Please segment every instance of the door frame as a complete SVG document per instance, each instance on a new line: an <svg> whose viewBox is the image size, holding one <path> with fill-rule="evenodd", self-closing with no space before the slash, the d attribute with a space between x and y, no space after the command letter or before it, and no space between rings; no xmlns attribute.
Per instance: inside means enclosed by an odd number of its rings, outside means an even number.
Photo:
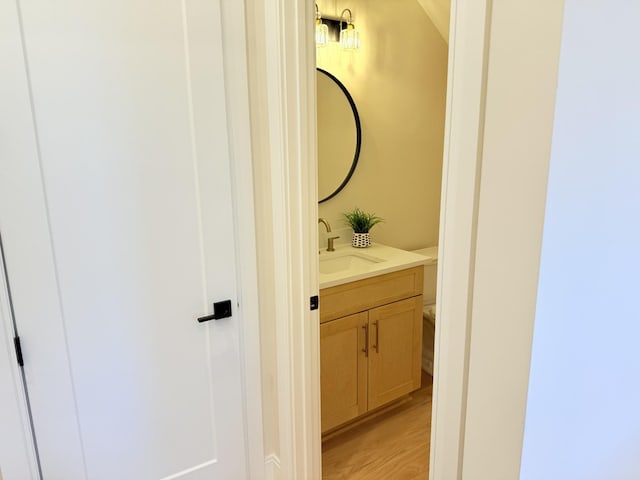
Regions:
<svg viewBox="0 0 640 480"><path fill-rule="evenodd" d="M252 157L250 119L248 59L246 10L244 2L233 0L221 0L222 49L224 66L228 140L230 160L231 191L233 206L234 237L236 242L236 275L239 310L239 322L243 409L245 420L245 440L248 477L260 480L265 478L264 424L262 398L262 372L260 350L261 335L258 284L257 244L254 199L254 173L252 165Z"/></svg>
<svg viewBox="0 0 640 480"><path fill-rule="evenodd" d="M315 9L313 2L291 0L246 0L251 118L251 142L253 153L254 185L260 302L263 404L265 423L265 460L266 478L320 478L321 464L320 449L319 312L310 310L309 299L318 292L316 219L317 215L315 79L315 45L310 41Z"/></svg>
<svg viewBox="0 0 640 480"><path fill-rule="evenodd" d="M493 0L452 0L440 232L437 316L440 320L436 335L430 478L452 479L463 478L484 478L495 464L503 463L504 479L518 476L524 419L551 138L553 120L563 2L542 0L543 6ZM321 462L319 406L319 330L317 312L308 311L308 296L318 294L316 217L315 48L313 44L314 4L295 0L246 0L251 27L248 32L251 63L258 63L250 73L254 168L268 173L256 187L259 238L268 244L259 256L260 291L271 298L271 306L261 297L263 321L273 315L274 337L262 336L262 352L276 352L277 361L271 367L263 361L263 383L270 382L276 392L264 407L278 413L277 428L265 428L266 438L275 430L277 441L266 443L268 478L321 478ZM514 151L518 156L520 170L513 175ZM511 136L506 142L500 132L507 126ZM504 204L519 217L504 216ZM493 307L497 298L503 303L497 312ZM504 341L507 331L516 341ZM510 97L512 84L519 95Z"/></svg>
<svg viewBox="0 0 640 480"><path fill-rule="evenodd" d="M315 80L314 3L294 0L247 0L249 57L254 65L249 72L250 81L255 175L263 180L255 188L258 237L268 245L258 259L261 272L260 291L274 297L271 304L261 297L262 317L276 316L274 338L262 337L262 352L278 352L270 373L268 362L263 362L263 383L272 382L276 377L273 411L278 413L277 441L266 443L267 478L321 478L319 363L319 321L317 313L309 310L308 296L318 294L317 253L317 177ZM473 250L475 239L488 48L488 26L491 0L474 1L452 0L441 218L437 316L448 320L441 324L436 339L432 442L430 478L457 478L461 468L473 277Z"/></svg>
<svg viewBox="0 0 640 480"><path fill-rule="evenodd" d="M10 442L4 436L0 444L11 443L13 461L17 464L21 463L20 469L29 474L28 478L35 480L39 478L39 470L28 407L28 401L22 377L21 367L18 365L13 340L15 334L10 299L10 289L6 280L7 274L4 260L0 254L0 374L3 382L8 380L8 383L3 383L1 403L13 420L10 425L3 425L3 435L10 434ZM2 459L0 457L0 480L2 479ZM11 402L11 406L6 404Z"/></svg>

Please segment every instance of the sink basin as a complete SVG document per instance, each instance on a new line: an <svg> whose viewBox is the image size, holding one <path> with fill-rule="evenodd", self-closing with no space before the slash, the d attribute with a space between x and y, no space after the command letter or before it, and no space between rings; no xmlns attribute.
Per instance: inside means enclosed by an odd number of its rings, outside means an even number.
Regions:
<svg viewBox="0 0 640 480"><path fill-rule="evenodd" d="M328 256L320 259L319 266L319 270L321 274L328 274L346 271L349 270L365 268L385 260L362 253L349 253L347 254L340 254Z"/></svg>
<svg viewBox="0 0 640 480"><path fill-rule="evenodd" d="M429 259L426 256L375 243L365 249L355 248L346 243L335 245L335 251L329 252L322 250L319 255L319 286L321 290L351 282L426 264Z"/></svg>

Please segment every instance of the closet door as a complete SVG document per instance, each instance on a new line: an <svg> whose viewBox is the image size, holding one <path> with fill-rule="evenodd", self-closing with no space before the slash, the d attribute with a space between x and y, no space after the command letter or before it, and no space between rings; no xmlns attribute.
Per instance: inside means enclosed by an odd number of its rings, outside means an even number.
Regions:
<svg viewBox="0 0 640 480"><path fill-rule="evenodd" d="M1 46L2 60L10 57L15 65L3 72L0 156L0 220L25 359L25 372L42 469L46 480L246 479L245 430L242 393L233 224L221 41L219 1L75 0L14 2L2 0L2 11L11 13L1 21L21 29L21 34ZM234 316L199 324L196 318L211 313L213 301L230 300Z"/></svg>

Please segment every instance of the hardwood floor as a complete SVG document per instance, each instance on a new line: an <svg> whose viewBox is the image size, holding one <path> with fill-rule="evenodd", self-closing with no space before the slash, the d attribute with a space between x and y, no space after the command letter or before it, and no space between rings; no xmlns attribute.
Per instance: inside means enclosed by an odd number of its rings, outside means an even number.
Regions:
<svg viewBox="0 0 640 480"><path fill-rule="evenodd" d="M323 480L374 480L382 479L405 480L428 480L432 395L432 377L422 372L422 388L412 394L412 400L396 408L324 442L322 460Z"/></svg>

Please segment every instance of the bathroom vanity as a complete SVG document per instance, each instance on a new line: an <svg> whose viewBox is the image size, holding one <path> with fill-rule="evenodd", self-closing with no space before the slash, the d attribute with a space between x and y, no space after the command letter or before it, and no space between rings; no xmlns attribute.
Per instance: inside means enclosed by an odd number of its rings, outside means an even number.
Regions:
<svg viewBox="0 0 640 480"><path fill-rule="evenodd" d="M322 432L325 433L407 395L420 387L421 375L423 280L425 257L390 247L375 244L366 249L355 249L348 245L338 246L335 252L320 252L320 335L322 416Z"/></svg>

